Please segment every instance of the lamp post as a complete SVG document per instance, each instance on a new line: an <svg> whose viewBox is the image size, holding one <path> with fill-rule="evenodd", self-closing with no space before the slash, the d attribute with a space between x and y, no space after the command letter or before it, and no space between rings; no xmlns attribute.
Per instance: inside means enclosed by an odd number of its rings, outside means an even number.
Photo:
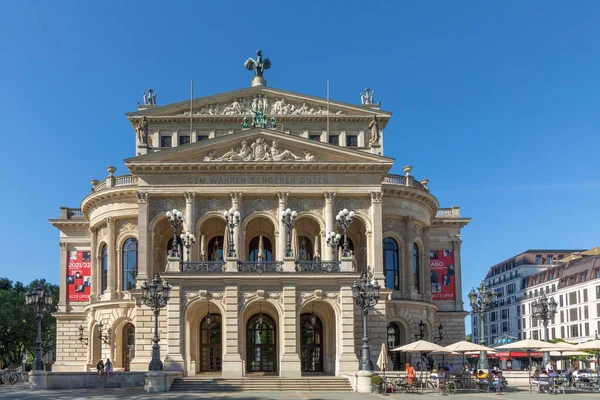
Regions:
<svg viewBox="0 0 600 400"><path fill-rule="evenodd" d="M350 211L345 208L339 212L336 217L336 221L338 226L342 228L344 232L344 239L342 253L342 257L350 257L350 252L348 243L347 232L348 229L352 223L355 215L355 211Z"/></svg>
<svg viewBox="0 0 600 400"><path fill-rule="evenodd" d="M332 231L327 234L326 238L326 242L327 246L332 248L332 261L336 261L336 250L338 247L341 236L340 234L334 231Z"/></svg>
<svg viewBox="0 0 600 400"><path fill-rule="evenodd" d="M78 341L86 346L88 345L88 338L85 338L84 335L84 328L81 324L78 329L79 330L79 334Z"/></svg>
<svg viewBox="0 0 600 400"><path fill-rule="evenodd" d="M185 246L187 255L187 261L189 264L190 260L190 252L191 246L192 248L196 241L195 235L189 232L189 231L185 231L187 232L181 234L180 237L182 244Z"/></svg>
<svg viewBox="0 0 600 400"><path fill-rule="evenodd" d="M424 338L424 327L425 325L422 320L421 320L418 325L419 327L419 333L416 333L414 334L415 340L416 341L420 340Z"/></svg>
<svg viewBox="0 0 600 400"><path fill-rule="evenodd" d="M111 344L111 333L112 331L110 327L108 329L106 334L103 333L103 322L104 321L100 320L97 325L98 329L98 337L104 344L109 345Z"/></svg>
<svg viewBox="0 0 600 400"><path fill-rule="evenodd" d="M377 304L380 296L380 287L376 279L373 284L369 280L365 272L363 272L359 281L354 280L352 291L355 305L361 309L363 314L363 336L362 357L359 363L359 370L372 371L374 370L374 366L370 358L370 348L367 329L367 318L369 310Z"/></svg>
<svg viewBox="0 0 600 400"><path fill-rule="evenodd" d="M440 322L440 324L438 327L438 336L433 338L434 339L434 343L438 343L442 341L443 339L443 326Z"/></svg>
<svg viewBox="0 0 600 400"><path fill-rule="evenodd" d="M478 294L473 287L469 294L470 304L472 309L472 313L479 315L480 319L481 337L480 344L485 346L486 342L485 338L484 327L487 311L492 308L493 304L497 301L497 291L493 288L488 288L482 281L478 289L477 288ZM489 365L488 356L486 351L481 351L479 357L478 368L482 370L489 370Z"/></svg>
<svg viewBox="0 0 600 400"><path fill-rule="evenodd" d="M177 209L174 209L165 213L171 226L173 230L173 240L172 251L170 257L174 258L179 257L178 250L177 237L177 233L178 229L182 226L184 220L183 215L181 211Z"/></svg>
<svg viewBox="0 0 600 400"><path fill-rule="evenodd" d="M239 225L240 219L240 211L232 209L224 212L224 215L228 229L229 235L229 240L227 256L229 258L233 258L237 257L235 250L234 237L234 229Z"/></svg>
<svg viewBox="0 0 600 400"><path fill-rule="evenodd" d="M291 231L295 224L297 216L297 212L293 211L289 208L285 209L287 210L282 210L281 216L281 220L287 230L287 237L286 242L285 257L293 257L293 253L291 247Z"/></svg>
<svg viewBox="0 0 600 400"><path fill-rule="evenodd" d="M26 293L25 298L27 304L35 314L37 321L37 331L34 364L33 369L43 371L44 367L42 360L41 335L41 323L43 316L51 311L52 305L52 298L50 292L45 292L40 285L38 287Z"/></svg>
<svg viewBox="0 0 600 400"><path fill-rule="evenodd" d="M533 301L531 305L532 309L532 316L541 320L543 324L544 328L544 340L548 342L548 325L550 320L553 319L557 312L558 303L552 298L548 299L543 292L539 299ZM543 359L544 366L548 364L550 360L550 352L544 352Z"/></svg>
<svg viewBox="0 0 600 400"><path fill-rule="evenodd" d="M152 359L149 365L149 371L158 371L163 370L163 364L160 358L160 350L158 332L158 318L160 309L165 307L168 301L171 288L167 281L163 281L157 273L156 273L149 286L145 280L141 286L142 296L142 303L151 308L154 313L154 318L155 322L154 329L154 335L152 349Z"/></svg>

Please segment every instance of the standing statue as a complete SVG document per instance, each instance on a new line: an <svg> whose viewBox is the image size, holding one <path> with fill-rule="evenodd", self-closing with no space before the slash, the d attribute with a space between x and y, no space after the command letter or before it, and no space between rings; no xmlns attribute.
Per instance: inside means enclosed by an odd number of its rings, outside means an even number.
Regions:
<svg viewBox="0 0 600 400"><path fill-rule="evenodd" d="M372 92L370 88L365 88L365 93L361 93L360 95L361 99L361 104L364 105L371 105L375 104L374 101L374 95L375 91L373 90Z"/></svg>
<svg viewBox="0 0 600 400"><path fill-rule="evenodd" d="M376 115L373 115L373 120L369 123L368 127L370 130L371 135L370 136L369 146L379 145L380 137L381 137L379 129L379 127Z"/></svg>
<svg viewBox="0 0 600 400"><path fill-rule="evenodd" d="M141 144L148 144L148 127L147 118L148 117L144 116L141 121L137 124L135 128L137 135L138 142Z"/></svg>
<svg viewBox="0 0 600 400"><path fill-rule="evenodd" d="M257 57L256 61L250 58L244 63L244 67L248 70L255 70L255 75L263 78L263 72L271 67L271 63L268 58L262 59L262 51L258 49L257 53Z"/></svg>
<svg viewBox="0 0 600 400"><path fill-rule="evenodd" d="M142 92L144 105L156 105L157 103L156 101L157 95L152 89L148 89L148 92Z"/></svg>

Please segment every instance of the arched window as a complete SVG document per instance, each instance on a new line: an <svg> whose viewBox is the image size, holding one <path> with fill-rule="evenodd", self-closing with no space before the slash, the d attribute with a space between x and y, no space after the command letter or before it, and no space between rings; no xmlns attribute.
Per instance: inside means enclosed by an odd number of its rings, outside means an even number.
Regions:
<svg viewBox="0 0 600 400"><path fill-rule="evenodd" d="M272 245L269 239L263 236L258 236L253 238L250 242L249 247L249 260L254 262L261 261L267 262L273 261L272 249ZM262 237L262 243L260 242Z"/></svg>
<svg viewBox="0 0 600 400"><path fill-rule="evenodd" d="M136 238L130 238L125 241L123 248L123 257L122 261L123 273L122 290L134 290L136 286L137 267L138 257L138 242Z"/></svg>
<svg viewBox="0 0 600 400"><path fill-rule="evenodd" d="M398 324L394 322L390 322L387 327L387 342L388 354L390 354L392 360L393 370L398 371L402 369L403 365L406 361L405 353L399 352L392 352L391 350L401 345L400 330Z"/></svg>
<svg viewBox="0 0 600 400"><path fill-rule="evenodd" d="M101 294L107 289L108 277L108 253L107 246L108 245L104 244L101 251L101 290L99 294Z"/></svg>
<svg viewBox="0 0 600 400"><path fill-rule="evenodd" d="M207 249L208 257L208 261L220 261L224 260L223 255L224 257L223 250L223 242L224 236L216 236L209 240Z"/></svg>
<svg viewBox="0 0 600 400"><path fill-rule="evenodd" d="M308 261L313 260L314 256L313 247L313 243L308 237L304 236L298 236L298 261Z"/></svg>
<svg viewBox="0 0 600 400"><path fill-rule="evenodd" d="M400 290L400 280L399 278L400 274L399 263L398 246L396 241L390 237L386 237L383 242L383 252L385 275L385 287L394 290Z"/></svg>
<svg viewBox="0 0 600 400"><path fill-rule="evenodd" d="M420 286L420 258L419 249L417 243L413 243L413 263L414 283L415 287L418 293L421 293Z"/></svg>

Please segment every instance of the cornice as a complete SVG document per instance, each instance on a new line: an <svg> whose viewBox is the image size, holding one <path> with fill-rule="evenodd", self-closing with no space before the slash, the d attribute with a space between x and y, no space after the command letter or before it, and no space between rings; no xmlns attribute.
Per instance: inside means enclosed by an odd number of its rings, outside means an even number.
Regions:
<svg viewBox="0 0 600 400"><path fill-rule="evenodd" d="M95 192L89 195L82 200L81 207L83 213L86 219L90 220L91 207L101 201L114 198L125 197L131 197L137 205L137 196L138 186L128 186L126 187L118 187L107 189L101 191Z"/></svg>
<svg viewBox="0 0 600 400"><path fill-rule="evenodd" d="M89 227L89 221L86 219L68 220L70 219L49 219L50 224L58 229L71 228L79 228L84 229Z"/></svg>
<svg viewBox="0 0 600 400"><path fill-rule="evenodd" d="M384 199L387 197L404 199L418 202L428 208L433 217L439 208L439 202L433 195L428 192L408 186L392 184L382 184Z"/></svg>
<svg viewBox="0 0 600 400"><path fill-rule="evenodd" d="M467 225L471 220L471 218L457 218L453 219L447 218L442 219L438 218L432 218L431 223L431 228L440 227L457 227L461 228Z"/></svg>
<svg viewBox="0 0 600 400"><path fill-rule="evenodd" d="M355 163L351 162L335 163L312 163L294 162L286 163L264 162L250 162L242 163L220 162L188 163L137 163L133 162L128 165L129 170L135 174L167 171L172 172L209 171L246 171L250 170L271 171L347 171L374 171L386 173L393 163Z"/></svg>
<svg viewBox="0 0 600 400"><path fill-rule="evenodd" d="M249 115L194 115L191 120L195 123L229 123L240 124L243 117ZM327 122L327 115L276 115L278 124L294 122L304 123L309 122ZM329 114L329 121L335 123L343 122L346 123L369 123L372 119L372 115L345 115ZM165 115L167 116L154 116L148 115L146 117L149 122L160 123L184 123L189 124L190 116ZM384 129L390 117L385 115L378 115L378 120L381 124ZM132 119L130 124L134 125L137 119Z"/></svg>

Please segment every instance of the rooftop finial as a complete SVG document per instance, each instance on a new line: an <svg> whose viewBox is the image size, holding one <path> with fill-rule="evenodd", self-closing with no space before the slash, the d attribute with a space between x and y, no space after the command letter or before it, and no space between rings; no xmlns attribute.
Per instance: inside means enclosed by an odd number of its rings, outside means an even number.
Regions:
<svg viewBox="0 0 600 400"><path fill-rule="evenodd" d="M252 86L266 86L266 81L263 76L263 72L271 67L271 61L266 57L263 61L262 55L262 51L258 49L257 53L257 57L256 62L254 59L250 58L244 63L244 67L248 70L255 70L255 76L252 81Z"/></svg>

